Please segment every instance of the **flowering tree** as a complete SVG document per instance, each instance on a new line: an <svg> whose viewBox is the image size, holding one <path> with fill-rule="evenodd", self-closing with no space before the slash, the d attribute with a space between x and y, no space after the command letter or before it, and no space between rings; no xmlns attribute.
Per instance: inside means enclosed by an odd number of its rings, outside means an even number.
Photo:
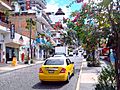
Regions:
<svg viewBox="0 0 120 90"><path fill-rule="evenodd" d="M65 20L64 18L64 22L66 22L68 27L69 28L75 30L77 33L77 35L83 47L87 52L87 54L92 54L93 58L92 56L93 59L91 60L96 61L95 58L95 51L97 48L98 43L99 39L99 33L96 28L97 28L95 25L94 21L95 17L94 19L95 15L95 12L93 10L93 6L92 8L93 3L88 3L90 4L84 3L81 10L73 12L71 15L71 17L74 19L70 20L71 19Z"/></svg>

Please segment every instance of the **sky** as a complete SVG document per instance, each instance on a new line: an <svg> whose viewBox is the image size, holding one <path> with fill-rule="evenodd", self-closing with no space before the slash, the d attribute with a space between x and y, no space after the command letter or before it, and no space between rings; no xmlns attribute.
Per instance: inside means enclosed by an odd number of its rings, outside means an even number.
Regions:
<svg viewBox="0 0 120 90"><path fill-rule="evenodd" d="M74 0L46 0L47 2L47 9L44 11L49 12L57 12L58 8L61 8L64 13L65 13L65 17L69 17L69 16L71 13L72 12L76 10L79 10L81 8L82 4L80 3L76 3L72 4L70 8L66 8L66 6L68 6L72 1L76 1Z"/></svg>
<svg viewBox="0 0 120 90"><path fill-rule="evenodd" d="M65 16L65 17L69 17L69 16L71 13L72 12L76 10L80 10L80 9L82 5L82 3L76 3L76 2L73 4L72 5L70 8L66 8L66 6L70 5L70 3L71 3L76 0L46 0L47 2L47 9L44 11L49 12L57 12L58 8L62 8L62 9L66 15ZM96 3L100 2L102 0L90 0L93 1ZM85 0L82 2L88 3L89 0Z"/></svg>

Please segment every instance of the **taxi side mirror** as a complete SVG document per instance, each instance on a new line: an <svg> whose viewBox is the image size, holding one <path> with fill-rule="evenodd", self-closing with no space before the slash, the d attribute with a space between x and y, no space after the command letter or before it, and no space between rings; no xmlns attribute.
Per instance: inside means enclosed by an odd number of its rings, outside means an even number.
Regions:
<svg viewBox="0 0 120 90"><path fill-rule="evenodd" d="M74 62L71 62L71 64L74 64Z"/></svg>

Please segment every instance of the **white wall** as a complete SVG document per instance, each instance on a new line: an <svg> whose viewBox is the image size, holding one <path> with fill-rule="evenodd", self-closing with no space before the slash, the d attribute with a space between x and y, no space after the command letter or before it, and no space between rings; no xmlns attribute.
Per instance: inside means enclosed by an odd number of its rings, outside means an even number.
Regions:
<svg viewBox="0 0 120 90"><path fill-rule="evenodd" d="M12 41L12 39L10 39L10 33L6 34L5 35L5 43L16 42L14 43L20 44L19 40L21 36L20 34L16 33L15 32L15 37ZM29 41L29 38L24 36L22 36L24 41L22 44L25 45L27 45Z"/></svg>

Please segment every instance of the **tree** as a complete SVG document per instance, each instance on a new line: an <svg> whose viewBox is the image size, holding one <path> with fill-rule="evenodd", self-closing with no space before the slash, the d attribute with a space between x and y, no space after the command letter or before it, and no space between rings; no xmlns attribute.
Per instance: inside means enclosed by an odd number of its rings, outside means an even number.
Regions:
<svg viewBox="0 0 120 90"><path fill-rule="evenodd" d="M92 54L93 62L94 63L96 63L95 56L95 49L96 51L98 44L97 46L99 39L99 32L98 32L94 23L94 20L95 12L94 12L92 7L93 3L89 3L89 4L84 3L81 10L73 12L71 15L72 18L75 18L72 20L67 20L67 24L68 28L75 30L77 32L77 36L82 44L82 45L87 52L87 54Z"/></svg>
<svg viewBox="0 0 120 90"><path fill-rule="evenodd" d="M110 30L113 40L115 41L111 41L111 46L109 43L110 47L110 48L114 49L116 53L116 54L115 58L116 56L115 65L116 76L117 86L117 90L119 90L120 88L120 77L118 72L120 69L118 66L120 65L119 63L120 57L120 46L119 41L120 43L120 36L119 38L120 34L120 25L119 27L120 23L120 9L119 0L114 0L116 1L110 0L103 0L102 2L98 4L98 9L100 10L100 14L103 14L102 18L106 18L107 20L107 24L111 25L110 26L109 28L111 31ZM104 24L103 27L105 27ZM105 11L107 12L104 12ZM99 19L98 20L99 22Z"/></svg>
<svg viewBox="0 0 120 90"><path fill-rule="evenodd" d="M70 46L71 45L75 45L77 40L76 33L74 30L67 30L67 34L64 33L63 36L63 38L62 38L65 44L66 45Z"/></svg>
<svg viewBox="0 0 120 90"><path fill-rule="evenodd" d="M31 22L30 19L26 19L26 23L27 23L26 29L30 30L30 27L32 27L32 30L34 30L36 25L36 23L33 19ZM32 25L33 26L31 26L31 25Z"/></svg>
<svg viewBox="0 0 120 90"><path fill-rule="evenodd" d="M77 12L73 13L73 17L77 15L74 13L79 13L80 15L80 17L77 17L77 21L75 18L74 21L74 22L78 23L76 27L75 23L71 23L71 25L72 27L69 28L74 28L78 33L78 35L83 44L85 48L89 49L88 46L91 47L92 43L91 45L92 42L95 43L95 48L97 44L93 41L96 41L101 38L109 38L108 42L109 41L110 42L109 47L115 50L116 54L115 55L115 68L116 76L117 86L117 90L119 90L120 88L120 77L118 71L120 71L120 67L117 66L120 66L119 62L120 62L120 31L120 5L119 0L103 0L99 3L89 2L89 4L84 4L81 10ZM88 18L92 18L94 19L97 26L95 29L93 25L93 27L89 27L90 23L91 21L88 22L89 24L88 26L83 23L85 19L90 19ZM99 37L95 38L97 35L98 33ZM113 39L110 40L110 38L111 38ZM94 31L94 35L93 33ZM114 41L111 41L112 40ZM88 41L90 42L87 42Z"/></svg>

